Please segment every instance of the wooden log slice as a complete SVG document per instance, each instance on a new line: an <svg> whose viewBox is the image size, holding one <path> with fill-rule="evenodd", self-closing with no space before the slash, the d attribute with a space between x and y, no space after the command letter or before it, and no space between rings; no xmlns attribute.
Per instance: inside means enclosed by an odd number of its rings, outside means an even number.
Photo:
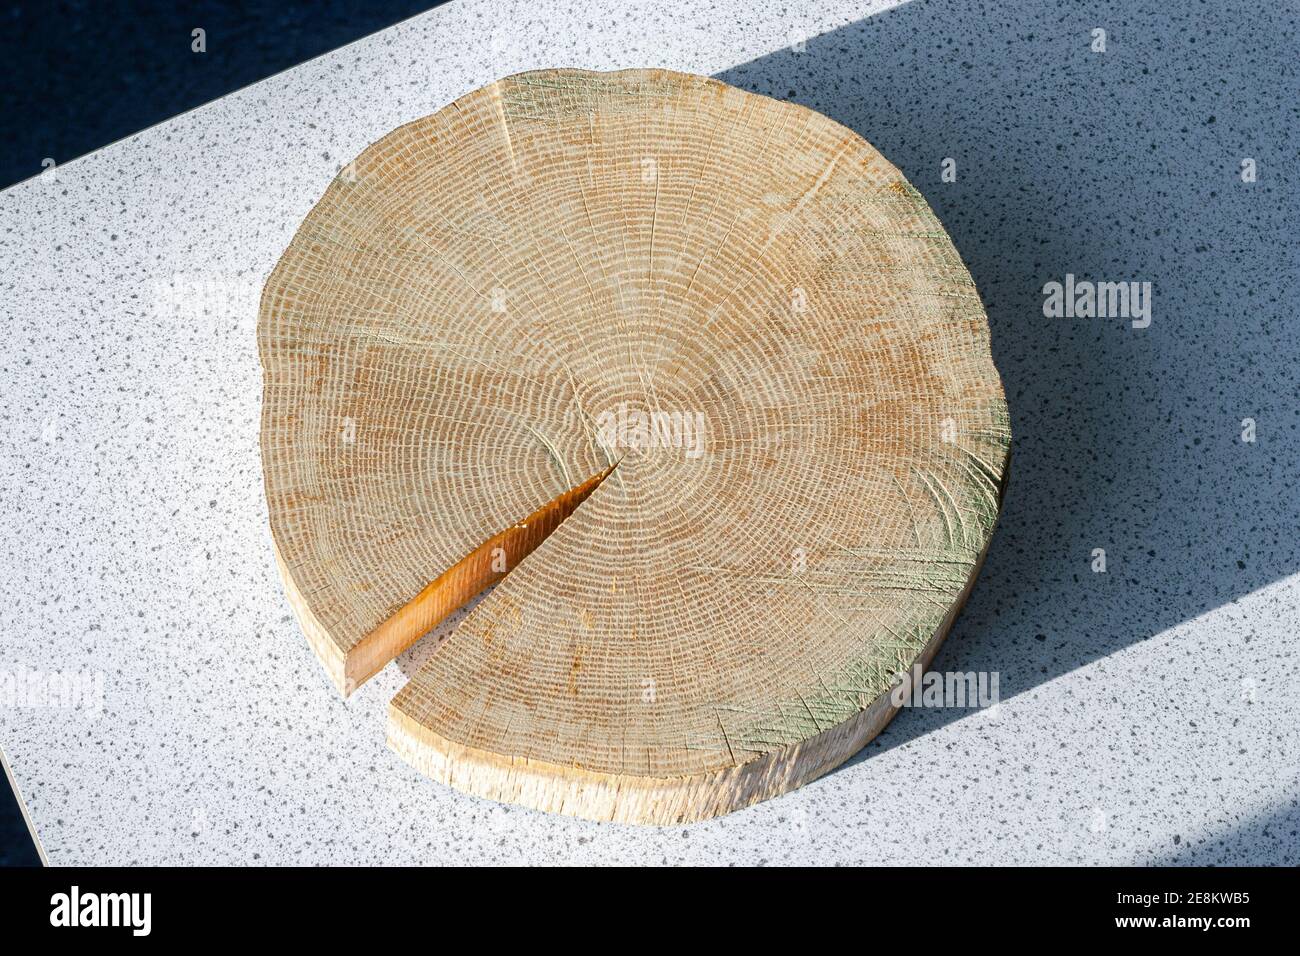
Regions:
<svg viewBox="0 0 1300 956"><path fill-rule="evenodd" d="M998 514L1009 445L1008 411L990 352L988 322L969 274L923 197L866 141L820 114L699 77L649 69L606 74L556 69L504 78L384 137L344 169L306 219L265 287L258 335L266 379L262 442L270 523L289 596L312 646L336 684L346 693L491 582L501 581L397 695L390 708L389 744L429 776L477 795L591 818L667 824L718 815L798 786L848 758L889 721L894 676L933 656L973 582Z"/></svg>

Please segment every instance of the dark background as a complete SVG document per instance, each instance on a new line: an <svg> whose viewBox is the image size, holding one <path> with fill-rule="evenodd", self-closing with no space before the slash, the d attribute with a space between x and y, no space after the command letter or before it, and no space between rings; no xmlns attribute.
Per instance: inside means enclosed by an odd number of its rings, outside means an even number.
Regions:
<svg viewBox="0 0 1300 956"><path fill-rule="evenodd" d="M440 4L443 0L284 0L272 3L208 2L149 2L145 0L49 0L31 3L9 3L0 9L0 63L4 63L5 81L0 90L0 189L41 173L43 158L63 163ZM0 865L37 865L39 860L7 781L0 775ZM191 31L198 26L206 31L206 53L193 53Z"/></svg>
<svg viewBox="0 0 1300 956"><path fill-rule="evenodd" d="M40 173L46 156L60 164L440 4L442 0L284 0L277 2L152 2L145 0L49 0L5 5L0 14L0 57L6 76L0 100L0 189ZM198 26L206 31L207 53L191 52L191 31Z"/></svg>

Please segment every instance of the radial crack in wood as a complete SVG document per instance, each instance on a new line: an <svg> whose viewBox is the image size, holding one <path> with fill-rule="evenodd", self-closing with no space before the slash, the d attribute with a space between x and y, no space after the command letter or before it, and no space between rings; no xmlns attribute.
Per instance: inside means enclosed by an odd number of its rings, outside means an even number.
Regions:
<svg viewBox="0 0 1300 956"><path fill-rule="evenodd" d="M312 646L339 687L366 677L496 575L484 561L508 534L508 573L413 676L390 705L389 744L429 776L474 794L597 819L672 824L721 814L799 786L847 759L891 719L895 676L931 659L971 588L1000 510L1010 439L1005 400L990 353L987 320L970 276L924 198L865 140L821 115L702 78L652 69L603 74L558 69L505 78L381 139L347 167L308 216L265 287L258 333L266 380L262 440L271 529L290 600ZM519 529L507 524L585 488L586 495Z"/></svg>
<svg viewBox="0 0 1300 956"><path fill-rule="evenodd" d="M349 693L490 585L498 583L529 554L593 492L615 466L564 492L519 522L497 533L440 575L394 614L346 653L344 667L344 694Z"/></svg>

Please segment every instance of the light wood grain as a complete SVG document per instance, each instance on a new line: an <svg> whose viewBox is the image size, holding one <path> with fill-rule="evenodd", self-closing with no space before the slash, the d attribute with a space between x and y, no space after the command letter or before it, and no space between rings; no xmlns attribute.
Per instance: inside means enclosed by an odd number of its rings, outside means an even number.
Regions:
<svg viewBox="0 0 1300 956"><path fill-rule="evenodd" d="M1005 402L990 352L987 319L967 270L919 192L861 137L816 113L693 76L653 70L601 74L557 69L502 79L372 145L325 191L266 284L258 336L266 376L262 442L271 526L291 602L315 652L345 693L489 583L500 581L391 703L388 736L395 751L435 779L483 796L591 818L659 824L704 819L792 789L846 760L889 721L892 676L933 655L972 585L999 511L1010 440ZM659 414L662 430L635 428L640 412Z"/></svg>

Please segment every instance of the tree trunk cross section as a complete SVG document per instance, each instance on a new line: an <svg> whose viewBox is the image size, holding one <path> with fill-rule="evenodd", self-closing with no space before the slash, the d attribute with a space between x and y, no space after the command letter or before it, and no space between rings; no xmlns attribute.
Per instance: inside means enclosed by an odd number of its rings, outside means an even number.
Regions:
<svg viewBox="0 0 1300 956"><path fill-rule="evenodd" d="M314 652L345 694L489 585L496 584L389 705L389 745L431 778L488 798L595 819L661 824L705 819L793 789L845 761L895 714L889 692L898 675L931 659L971 589L999 513L1011 442L1006 404L990 351L988 322L970 275L922 195L864 139L820 114L699 77L649 69L608 74L552 69L504 78L382 138L341 172L301 226L263 290L258 336L265 377L261 439L271 531L290 601Z"/></svg>

